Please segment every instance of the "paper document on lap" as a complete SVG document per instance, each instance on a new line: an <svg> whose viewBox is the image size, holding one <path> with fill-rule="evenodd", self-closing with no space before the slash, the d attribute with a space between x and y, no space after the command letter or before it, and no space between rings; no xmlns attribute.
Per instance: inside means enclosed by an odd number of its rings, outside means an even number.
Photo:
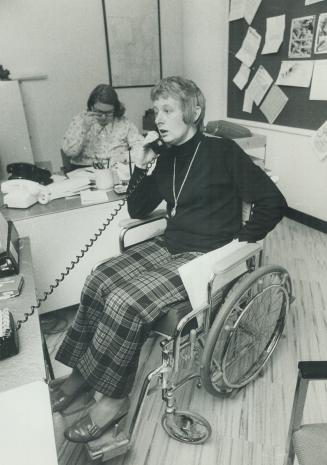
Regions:
<svg viewBox="0 0 327 465"><path fill-rule="evenodd" d="M193 310L197 310L206 306L207 304L207 286L209 281L213 274L213 266L220 260L226 258L229 254L248 245L246 242L239 242L235 240L225 246L202 255L179 267L178 270L192 306ZM224 287L223 286L243 273L247 270L246 264L245 262L233 268L215 279L222 281L218 283L219 287ZM216 290L218 286L215 285Z"/></svg>

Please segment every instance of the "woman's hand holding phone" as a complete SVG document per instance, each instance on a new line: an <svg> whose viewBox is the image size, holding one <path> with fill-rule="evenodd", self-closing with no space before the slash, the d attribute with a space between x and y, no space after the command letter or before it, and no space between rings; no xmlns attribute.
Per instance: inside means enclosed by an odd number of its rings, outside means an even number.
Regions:
<svg viewBox="0 0 327 465"><path fill-rule="evenodd" d="M146 169L149 162L158 157L158 153L154 149L156 144L160 142L160 135L155 131L149 131L145 137L143 143L143 151L142 149L136 154L135 158L135 162L136 166L142 169Z"/></svg>

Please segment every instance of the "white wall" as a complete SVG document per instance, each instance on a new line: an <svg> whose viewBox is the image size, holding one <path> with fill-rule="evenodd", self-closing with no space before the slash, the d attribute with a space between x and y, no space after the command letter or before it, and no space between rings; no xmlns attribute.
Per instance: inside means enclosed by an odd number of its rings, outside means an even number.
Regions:
<svg viewBox="0 0 327 465"><path fill-rule="evenodd" d="M268 168L278 175L279 179L278 185L285 196L290 207L327 222L327 161L320 161L311 146L311 138L315 131L297 129L257 123L244 123L244 121L231 119L232 120L248 127L254 132L259 133L267 134L267 154L266 163Z"/></svg>
<svg viewBox="0 0 327 465"><path fill-rule="evenodd" d="M183 52L184 76L194 80L199 86L205 95L207 102L206 121L214 119L219 119L224 118L226 114L227 90L227 69L226 52L228 45L228 39L227 6L228 2L223 0L183 0Z"/></svg>
<svg viewBox="0 0 327 465"><path fill-rule="evenodd" d="M51 160L55 170L61 166L60 147L62 136L73 115L85 108L87 98L91 90L100 82L108 82L108 75L101 0L91 0L1 0L0 5L0 63L10 70L12 76L39 73L48 75L48 80L23 82L21 87L35 161ZM163 0L161 11L163 70L164 74L180 74L182 70L181 13L181 0ZM150 88L118 89L119 96L126 106L128 116L141 130L144 111L151 106L149 96Z"/></svg>
<svg viewBox="0 0 327 465"><path fill-rule="evenodd" d="M2 48L1 61L14 75L40 73L47 74L49 79L42 81L29 81L22 84L23 99L26 105L26 115L31 137L31 142L35 160L52 160L54 164L60 165L60 142L64 131L72 115L85 106L85 97L96 84L107 80L105 49L101 20L101 2L86 0L54 0L3 0L0 7L0 43L8 45Z"/></svg>

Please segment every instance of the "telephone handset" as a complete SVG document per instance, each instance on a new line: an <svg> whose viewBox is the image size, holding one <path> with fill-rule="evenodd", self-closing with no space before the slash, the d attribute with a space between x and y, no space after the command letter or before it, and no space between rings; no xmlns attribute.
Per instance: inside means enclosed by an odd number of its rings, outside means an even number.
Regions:
<svg viewBox="0 0 327 465"><path fill-rule="evenodd" d="M144 146L152 149L155 154L159 155L163 154L166 149L166 145L161 136L160 132L158 131L149 131L145 137L144 142Z"/></svg>
<svg viewBox="0 0 327 465"><path fill-rule="evenodd" d="M162 139L160 134L156 131L149 131L145 137L143 144L144 148L151 148L154 153L158 156L162 154L166 148L166 146ZM113 189L115 193L120 194L124 194L127 192L128 186L127 184L116 184ZM154 157L152 165L155 161Z"/></svg>
<svg viewBox="0 0 327 465"><path fill-rule="evenodd" d="M48 170L39 168L32 164L19 162L20 163L12 163L8 165L7 164L8 180L1 184L1 192L4 193L4 203L10 208L27 208L36 203L39 199L39 194L41 187L46 186L52 183L51 174Z"/></svg>
<svg viewBox="0 0 327 465"><path fill-rule="evenodd" d="M60 277L56 278L53 284L50 284L49 289L44 292L42 297L37 298L36 304L31 306L29 312L24 313L24 319L18 320L15 324L11 313L6 309L0 309L0 360L14 355L18 353L18 341L17 332L21 327L21 325L27 321L29 317L33 315L36 309L38 309L47 299L60 284L69 274L108 227L127 201L128 197L132 194L142 181L154 163L156 158L155 158L147 164L147 169L143 174L131 188L126 197L118 201L118 205L114 207L114 211L105 220L90 239L88 243L81 249L80 254L75 257L60 275Z"/></svg>
<svg viewBox="0 0 327 465"><path fill-rule="evenodd" d="M40 168L30 163L20 162L15 163L7 164L7 172L9 175L8 180L19 179L24 179L36 182L43 185L47 185L53 182L50 171L46 170L47 169Z"/></svg>

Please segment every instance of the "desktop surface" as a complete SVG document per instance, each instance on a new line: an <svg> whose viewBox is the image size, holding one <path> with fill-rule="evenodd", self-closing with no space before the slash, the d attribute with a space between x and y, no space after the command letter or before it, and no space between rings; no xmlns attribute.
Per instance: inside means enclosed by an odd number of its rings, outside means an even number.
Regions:
<svg viewBox="0 0 327 465"><path fill-rule="evenodd" d="M19 344L19 353L13 356L0 361L0 393L7 390L38 380L44 379L46 375L44 363L40 325L38 311L36 310L26 323L22 324L21 328L18 332ZM20 263L20 271L24 278L24 284L20 295L16 297L0 300L0 308L8 308L13 315L15 322L19 319L24 319L24 313L30 311L30 306L36 304L35 287L29 238L25 237L20 239L20 252L21 256Z"/></svg>
<svg viewBox="0 0 327 465"><path fill-rule="evenodd" d="M48 387L44 381L40 380L24 385L0 394L1 417L0 434L0 442L1 448L0 455L1 463L5 465L58 465L49 394Z"/></svg>
<svg viewBox="0 0 327 465"><path fill-rule="evenodd" d="M83 205L81 201L80 195L72 197L55 199L44 205L37 203L25 209L13 208L3 208L2 212L7 220L17 221L45 215L53 214L81 208L88 208L97 204ZM113 190L106 192L108 199L108 203L124 199L125 196L116 194ZM0 194L0 204L2 204L2 194Z"/></svg>

